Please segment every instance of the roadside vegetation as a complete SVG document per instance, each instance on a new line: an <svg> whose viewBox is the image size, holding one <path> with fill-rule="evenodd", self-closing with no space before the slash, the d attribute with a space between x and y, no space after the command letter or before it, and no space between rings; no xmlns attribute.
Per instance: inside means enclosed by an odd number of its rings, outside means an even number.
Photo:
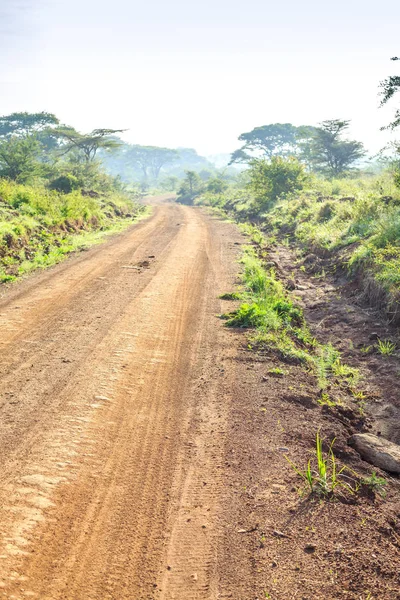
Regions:
<svg viewBox="0 0 400 600"><path fill-rule="evenodd" d="M246 328L253 331L249 336L249 346L261 353L266 351L275 353L283 362L302 365L316 377L320 392L319 403L334 406L350 390L353 398L357 395L357 386L360 376L358 370L344 363L338 350L330 344L321 344L310 332L301 309L292 299L282 283L277 277L273 266L268 267L259 255L261 251L252 246L246 246L241 261L243 266L242 281L243 285L240 292L228 293L221 297L225 300L240 300L238 308L222 315L228 327Z"/></svg>
<svg viewBox="0 0 400 600"><path fill-rule="evenodd" d="M325 163L322 162L322 154L314 150L313 142L309 142L305 159L303 145L295 156L286 154L285 146L281 147L283 154L249 159L247 169L241 172L234 182L214 182L213 190L208 186L193 194L194 202L204 204L229 215L237 221L256 225L269 240L293 241L302 252L305 268L318 272L320 259L331 259L332 270L344 269L350 278L359 280L360 290L373 305L382 307L394 322L399 321L400 247L400 154L395 153L382 164L374 164L375 173L369 166L354 168L362 150L357 146L357 159L347 146L350 142L341 138L343 131L342 122L336 122L335 143L325 137L317 138L318 144L326 143ZM336 164L348 149L347 164L338 169ZM327 124L322 124L321 135L326 133ZM334 122L329 122L329 129L332 130ZM337 161L333 157L338 154Z"/></svg>
<svg viewBox="0 0 400 600"><path fill-rule="evenodd" d="M119 145L114 136L117 130L98 129L88 134L81 134L71 127L62 126L54 115L47 113L15 113L0 118L0 283L9 282L38 267L45 267L60 261L66 254L100 241L107 232L117 231L128 225L144 211L144 207L138 202L138 194L131 192L116 179L106 174L97 158L98 151L112 151Z"/></svg>
<svg viewBox="0 0 400 600"><path fill-rule="evenodd" d="M256 225L270 240L293 241L303 253L304 267L318 273L320 259L331 259L331 270L344 269L350 278L357 282L361 293L372 304L384 310L394 323L400 323L400 143L395 141L383 150L378 158L366 160L366 151L361 143L348 137L350 121L338 119L322 121L317 127L308 125L297 127L289 123L278 123L261 126L238 136L243 145L232 154L230 164L239 164L243 169L232 182L222 175L205 185L192 173L188 173L178 193L178 199L187 203L202 203L231 216L237 221ZM400 78L395 74L381 83L381 95L382 105L390 103L400 90ZM395 131L400 125L398 107L393 120L386 128Z"/></svg>

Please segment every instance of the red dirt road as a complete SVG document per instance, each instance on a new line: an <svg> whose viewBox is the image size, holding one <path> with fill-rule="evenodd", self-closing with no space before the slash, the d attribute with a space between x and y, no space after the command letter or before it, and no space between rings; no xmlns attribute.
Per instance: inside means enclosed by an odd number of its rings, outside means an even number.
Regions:
<svg viewBox="0 0 400 600"><path fill-rule="evenodd" d="M237 248L232 226L212 220L196 209L165 203L156 204L152 217L112 240L6 290L0 301L0 452L3 460L0 475L0 597L10 599L138 600L151 598L193 600L216 598L216 525L226 418L229 395L221 389L221 353L230 354L228 338L215 316L222 308L217 296L231 286Z"/></svg>

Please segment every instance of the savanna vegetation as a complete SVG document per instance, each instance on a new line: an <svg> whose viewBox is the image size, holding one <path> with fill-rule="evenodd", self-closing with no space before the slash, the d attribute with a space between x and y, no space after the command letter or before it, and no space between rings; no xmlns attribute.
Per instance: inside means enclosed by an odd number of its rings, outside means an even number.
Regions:
<svg viewBox="0 0 400 600"><path fill-rule="evenodd" d="M38 267L43 267L57 262L68 253L100 240L105 233L117 230L129 224L144 208L137 201L138 195L130 192L119 180L107 174L98 158L98 152L106 153L117 148L120 144L114 135L119 131L107 129L98 129L86 134L61 124L55 115L43 112L39 113L15 113L0 118L0 282L12 281L18 276Z"/></svg>
<svg viewBox="0 0 400 600"><path fill-rule="evenodd" d="M241 149L232 153L231 162L246 162L247 168L230 181L220 177L213 181L211 185L203 185L188 174L179 193L183 200L202 203L229 214L239 221L253 223L270 239L291 240L301 249L311 268L316 268L318 257L331 258L332 269L341 268L358 281L362 292L372 303L379 306L396 322L400 319L399 303L400 267L400 146L395 141L380 157L367 161L365 150L360 142L347 138L349 121L336 119L322 122L318 127L295 127L290 124L272 124L257 128L238 137L244 144ZM399 76L388 78L382 85L383 103L390 101L400 88ZM389 126L393 131L400 125L398 108L394 120Z"/></svg>

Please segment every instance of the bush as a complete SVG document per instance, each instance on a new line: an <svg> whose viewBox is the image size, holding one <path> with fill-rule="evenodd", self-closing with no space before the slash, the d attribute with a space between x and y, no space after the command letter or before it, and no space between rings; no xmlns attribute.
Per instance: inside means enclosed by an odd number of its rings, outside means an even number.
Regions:
<svg viewBox="0 0 400 600"><path fill-rule="evenodd" d="M68 194L75 190L76 190L80 187L78 178L73 175L69 173L67 174L61 175L50 182L49 187L52 190L54 190L64 194Z"/></svg>
<svg viewBox="0 0 400 600"><path fill-rule="evenodd" d="M252 160L249 172L250 180L248 185L249 189L253 194L261 209L266 208L277 201L278 199L303 188L308 178L303 165L296 158L291 158L273 157L271 160L261 159Z"/></svg>

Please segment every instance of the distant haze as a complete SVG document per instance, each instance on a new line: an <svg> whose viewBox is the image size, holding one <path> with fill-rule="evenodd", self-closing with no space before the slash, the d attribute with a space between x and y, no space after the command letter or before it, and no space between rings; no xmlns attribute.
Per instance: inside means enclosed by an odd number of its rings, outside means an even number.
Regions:
<svg viewBox="0 0 400 600"><path fill-rule="evenodd" d="M229 152L238 147L237 135L260 125L277 122L314 125L325 118L352 119L351 136L364 142L370 151L377 151L389 137L378 129L391 119L393 105L378 110L378 83L389 74L400 73L399 63L391 63L389 57L400 54L399 24L400 20L400 1L340 0L334 3L313 0L277 2L262 0L202 0L196 3L185 0L0 0L0 113L47 110L56 113L62 121L85 131L97 127L128 128L125 140L140 144L193 147L200 153L208 155Z"/></svg>

